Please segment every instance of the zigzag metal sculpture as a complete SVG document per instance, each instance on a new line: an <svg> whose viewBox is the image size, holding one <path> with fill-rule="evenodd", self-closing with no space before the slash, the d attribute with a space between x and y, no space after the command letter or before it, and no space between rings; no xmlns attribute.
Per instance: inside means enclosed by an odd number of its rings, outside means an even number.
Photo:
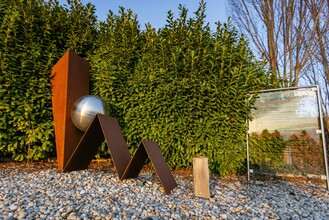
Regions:
<svg viewBox="0 0 329 220"><path fill-rule="evenodd" d="M76 128L72 122L70 114L74 101L80 97L88 94L89 86L89 74L87 77L89 67L88 63L78 56L73 53L68 51L58 62L53 68L52 75L52 85L53 95L52 99L55 130L56 148L59 172L86 169L95 155L100 145L105 139L107 144L120 180L137 177L149 157L167 194L178 185L177 184L166 163L157 143L150 141L141 141L132 159L123 136L117 119L105 115L97 114L92 121L85 133Z"/></svg>
<svg viewBox="0 0 329 220"><path fill-rule="evenodd" d="M148 158L150 159L167 194L169 194L171 190L177 186L176 182L169 169L164 159L156 142L148 141L142 141L139 145L133 157L131 158L128 148L126 144L119 125L117 119L108 116L97 114L72 154L64 169L66 171L70 171L89 168L88 167L98 148L105 139L107 144L120 180L131 178L136 178L140 172ZM91 147L96 146L98 147Z"/></svg>

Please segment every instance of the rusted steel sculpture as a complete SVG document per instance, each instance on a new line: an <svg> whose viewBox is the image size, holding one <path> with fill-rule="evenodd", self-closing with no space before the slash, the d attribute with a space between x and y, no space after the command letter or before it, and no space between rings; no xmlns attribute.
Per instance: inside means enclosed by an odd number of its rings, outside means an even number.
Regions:
<svg viewBox="0 0 329 220"><path fill-rule="evenodd" d="M89 67L88 63L72 52L68 51L58 62L53 68L52 75L52 88L53 94L52 98L55 129L55 134L58 168L59 172L86 169L95 155L101 143L105 140L107 144L120 180L137 177L145 164L146 160L149 158L153 165L166 193L169 194L177 185L177 184L166 163L157 143L152 141L141 141L132 159L126 144L117 119L103 114L96 114L85 132L78 129L72 122L71 113L75 101L89 93Z"/></svg>
<svg viewBox="0 0 329 220"><path fill-rule="evenodd" d="M152 141L141 141L133 157L131 157L123 136L118 122L116 118L110 117L105 115L97 114L72 154L63 171L71 171L83 169L86 169L95 155L99 147L105 139L112 157L115 168L119 178L121 180L129 178L135 178L138 176L146 161L149 158L152 163L159 178L167 194L178 185L177 184L166 163L157 143Z"/></svg>
<svg viewBox="0 0 329 220"><path fill-rule="evenodd" d="M71 110L75 101L82 96L89 94L89 64L77 55L70 51L68 51L63 56L55 65L52 70L51 78L52 92L52 105L54 121L55 135L57 158L59 171L63 171L64 167L84 133L77 128L73 123L71 119Z"/></svg>

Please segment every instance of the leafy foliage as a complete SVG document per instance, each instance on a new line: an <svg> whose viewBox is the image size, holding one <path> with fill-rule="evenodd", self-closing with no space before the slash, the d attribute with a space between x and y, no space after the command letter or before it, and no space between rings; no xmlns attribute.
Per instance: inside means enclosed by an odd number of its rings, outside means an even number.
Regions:
<svg viewBox="0 0 329 220"><path fill-rule="evenodd" d="M292 134L286 140L277 130L272 133L265 129L261 134L253 133L250 136L250 164L258 169L268 172L283 173L291 173L307 175L308 174L316 174L320 175L325 173L323 151L321 143L317 142L313 137L304 130L299 134Z"/></svg>
<svg viewBox="0 0 329 220"><path fill-rule="evenodd" d="M168 13L168 23L164 28L157 31L148 24L144 32L140 32L136 18L128 11L121 9L120 16L116 16L111 13L101 32L100 40L106 42L90 58L94 83L93 92L105 99L110 103L113 109L112 114L120 119L124 134L132 152L142 138L158 142L167 161L174 169L191 165L192 157L199 156L209 157L210 167L213 171L223 174L234 172L245 164L245 136L246 128L245 121L250 116L250 112L254 99L249 96L248 92L252 90L256 91L266 85L267 77L262 68L262 64L255 62L245 41L227 24L218 24L216 32L212 32L209 27L204 21L205 15L205 4L202 2L194 18L187 19L187 9L180 6L180 17L175 20L172 12Z"/></svg>
<svg viewBox="0 0 329 220"><path fill-rule="evenodd" d="M0 4L0 17L2 22L0 32L1 45L0 58L0 97L0 149L2 155L11 155L19 161L28 157L35 160L45 158L54 152L54 141L51 109L50 72L52 66L68 48L89 61L91 68L91 93L104 99L111 107L111 115L118 118L132 152L142 139L152 140L158 142L167 161L173 169L191 165L193 157L200 156L209 157L211 171L223 174L235 172L243 166L246 158L245 153L246 119L250 118L250 111L257 96L249 96L250 91L257 91L270 85L270 79L263 68L264 64L255 60L245 40L231 27L230 22L225 24L217 23L217 29L212 31L205 22L205 3L202 1L193 18L187 18L187 9L181 5L179 17L175 18L173 12L168 12L167 25L156 31L149 23L142 32L136 16L132 11L120 8L118 15L110 11L106 22L98 22L94 12L94 6L90 4L83 6L79 0L68 0L67 6L60 6L56 0L46 1L3 0ZM106 147L102 146L101 154L105 154Z"/></svg>
<svg viewBox="0 0 329 220"><path fill-rule="evenodd" d="M279 163L282 162L284 155L283 153L286 147L286 142L277 130L276 130L272 133L271 133L266 129L264 130L263 130L261 134L253 133L251 134L249 143L250 143L249 147L250 151L250 162L252 165L257 164L267 164L269 163L274 165Z"/></svg>
<svg viewBox="0 0 329 220"><path fill-rule="evenodd" d="M310 173L317 174L321 174L325 173L324 166L323 147L322 149L321 143L317 143L306 131L302 131L301 134L293 135L287 140L287 144L290 148L292 156L292 163L296 168L304 170Z"/></svg>
<svg viewBox="0 0 329 220"><path fill-rule="evenodd" d="M37 160L45 158L50 155L54 154L54 140L51 103L50 72L53 65L67 49L71 49L83 56L89 50L93 47L93 41L96 19L93 5L83 6L77 1L69 1L71 11L59 6L57 1L45 1L3 0L0 4L0 18L1 22L0 33L0 121L0 154L7 156L11 155L16 160L30 159Z"/></svg>

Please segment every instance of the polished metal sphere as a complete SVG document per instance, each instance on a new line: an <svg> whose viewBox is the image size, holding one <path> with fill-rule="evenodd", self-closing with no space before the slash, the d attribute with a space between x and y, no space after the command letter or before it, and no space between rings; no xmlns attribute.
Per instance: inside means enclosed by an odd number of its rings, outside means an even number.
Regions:
<svg viewBox="0 0 329 220"><path fill-rule="evenodd" d="M97 113L107 115L109 115L109 108L107 104L100 98L95 96L89 95L79 98L74 104L71 113L71 118L74 125L79 129L83 131L86 131L89 125Z"/></svg>

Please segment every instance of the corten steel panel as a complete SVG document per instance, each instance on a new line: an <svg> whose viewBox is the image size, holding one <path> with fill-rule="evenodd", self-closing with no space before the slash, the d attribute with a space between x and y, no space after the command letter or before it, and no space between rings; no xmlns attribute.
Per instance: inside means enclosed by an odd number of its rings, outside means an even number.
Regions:
<svg viewBox="0 0 329 220"><path fill-rule="evenodd" d="M69 161L65 167L63 171L68 171L79 170L87 168L93 158L97 152L97 150L105 138L107 144L117 173L120 180L131 158L129 151L122 134L121 129L118 122L116 118L111 117L99 114L97 114L93 120L77 146L74 151Z"/></svg>
<svg viewBox="0 0 329 220"><path fill-rule="evenodd" d="M112 158L117 173L119 177L119 179L121 179L128 164L131 158L128 148L126 144L122 133L121 128L116 118L111 117L104 115L98 114L98 119L99 119L106 142L109 149L109 152Z"/></svg>
<svg viewBox="0 0 329 220"><path fill-rule="evenodd" d="M167 164L166 163L157 143L152 141L142 141L139 145L135 153L128 166L122 179L133 178L137 177L141 170L147 158L149 158L154 167L162 185L164 188L167 195L177 186L177 184Z"/></svg>
<svg viewBox="0 0 329 220"><path fill-rule="evenodd" d="M118 175L120 180L124 179L137 177L144 165L148 157L150 159L165 190L168 195L177 185L177 184L166 163L156 142L148 141L142 141L139 145L132 159L131 158L117 119L105 115L97 114L90 125L79 143L73 153L64 169L66 171L70 171L84 169L88 167L92 159L95 155L104 138L105 138L107 144L115 166Z"/></svg>
<svg viewBox="0 0 329 220"><path fill-rule="evenodd" d="M75 148L84 133L75 127L71 119L71 110L75 101L82 96L89 94L89 64L77 55L70 51L67 51L59 61L54 66L51 74L52 96L52 104L54 121L55 135L57 158L59 171L63 171L64 168Z"/></svg>
<svg viewBox="0 0 329 220"><path fill-rule="evenodd" d="M89 165L91 161L96 154L98 149L104 140L104 136L97 115L95 117L87 129L87 130L76 147L71 156L68 162L64 168L64 171L72 171L84 169L88 168Z"/></svg>
<svg viewBox="0 0 329 220"><path fill-rule="evenodd" d="M152 141L142 141L144 147L148 155L148 156L152 163L161 182L164 188L166 193L169 194L177 185L177 184L163 156L157 143Z"/></svg>
<svg viewBox="0 0 329 220"><path fill-rule="evenodd" d="M141 141L133 156L131 160L126 168L125 172L121 179L121 180L129 178L137 178L144 165L148 157L147 153L143 144Z"/></svg>

